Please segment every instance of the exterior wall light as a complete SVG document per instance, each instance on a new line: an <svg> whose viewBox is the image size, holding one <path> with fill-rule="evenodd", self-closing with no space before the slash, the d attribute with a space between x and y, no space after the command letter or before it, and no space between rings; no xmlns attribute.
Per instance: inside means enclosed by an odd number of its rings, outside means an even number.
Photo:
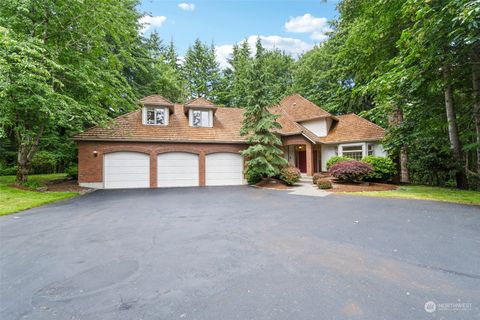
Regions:
<svg viewBox="0 0 480 320"><path fill-rule="evenodd" d="M97 157L98 155L98 154L97 150L94 150L93 153L94 157Z"/></svg>

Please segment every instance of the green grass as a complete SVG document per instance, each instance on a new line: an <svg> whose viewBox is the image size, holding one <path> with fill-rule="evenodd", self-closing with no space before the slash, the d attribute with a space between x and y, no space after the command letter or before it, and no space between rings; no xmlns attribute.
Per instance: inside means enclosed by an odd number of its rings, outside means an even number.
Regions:
<svg viewBox="0 0 480 320"><path fill-rule="evenodd" d="M9 186L15 182L15 176L0 176L0 216L9 214L61 200L73 197L79 194L76 192L40 192L20 190ZM43 175L33 175L29 176L29 181L38 183L40 185L45 185L46 182L53 180L62 179L67 176L64 174L47 174Z"/></svg>
<svg viewBox="0 0 480 320"><path fill-rule="evenodd" d="M413 186L400 186L397 190L389 191L374 191L353 193L356 195L392 198L401 198L423 200L441 201L466 204L480 205L480 192L474 191L461 190L450 188L446 188L427 186L411 185Z"/></svg>

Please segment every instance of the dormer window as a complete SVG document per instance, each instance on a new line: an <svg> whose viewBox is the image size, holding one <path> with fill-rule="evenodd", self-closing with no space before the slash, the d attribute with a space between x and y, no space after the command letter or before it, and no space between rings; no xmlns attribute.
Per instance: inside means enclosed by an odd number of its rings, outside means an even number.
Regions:
<svg viewBox="0 0 480 320"><path fill-rule="evenodd" d="M190 126L197 127L212 127L213 113L211 110L200 110L190 109L189 111L189 118Z"/></svg>
<svg viewBox="0 0 480 320"><path fill-rule="evenodd" d="M144 110L144 124L151 125L166 125L168 124L169 116L168 108L166 107L145 107Z"/></svg>

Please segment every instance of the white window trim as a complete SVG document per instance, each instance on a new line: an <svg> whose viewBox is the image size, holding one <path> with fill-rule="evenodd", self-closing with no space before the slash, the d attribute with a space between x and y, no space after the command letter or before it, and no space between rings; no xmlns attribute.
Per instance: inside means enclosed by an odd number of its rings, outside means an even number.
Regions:
<svg viewBox="0 0 480 320"><path fill-rule="evenodd" d="M204 128L213 127L213 112L212 110L196 109L189 109L188 112L189 122L189 126L197 128ZM199 111L208 112L208 119L209 125L207 126L194 126L193 123L193 112L195 111Z"/></svg>
<svg viewBox="0 0 480 320"><path fill-rule="evenodd" d="M365 143L358 143L342 144L338 145L338 154L339 156L343 156L343 147L350 147L361 146L362 148L362 158L366 157L368 154L368 143L364 142Z"/></svg>
<svg viewBox="0 0 480 320"><path fill-rule="evenodd" d="M169 108L160 106L158 107L153 106L151 107L144 107L143 110L142 115L143 113L142 120L142 121L144 125L161 126L167 126L169 123ZM163 124L151 124L147 123L147 110L149 110L150 109L163 109L165 114L165 123Z"/></svg>

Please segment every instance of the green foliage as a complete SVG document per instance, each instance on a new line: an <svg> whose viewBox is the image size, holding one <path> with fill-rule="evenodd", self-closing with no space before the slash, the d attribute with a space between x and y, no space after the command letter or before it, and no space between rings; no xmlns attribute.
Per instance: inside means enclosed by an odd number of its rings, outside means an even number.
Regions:
<svg viewBox="0 0 480 320"><path fill-rule="evenodd" d="M368 156L364 158L363 157L362 161L369 164L373 167L373 172L365 177L365 180L374 181L390 181L396 173L396 165L389 157Z"/></svg>
<svg viewBox="0 0 480 320"><path fill-rule="evenodd" d="M32 160L32 168L34 172L39 173L52 173L55 171L58 160L57 156L55 153L43 150L36 152Z"/></svg>
<svg viewBox="0 0 480 320"><path fill-rule="evenodd" d="M332 188L332 184L330 180L324 179L318 179L316 183L319 189L330 189Z"/></svg>
<svg viewBox="0 0 480 320"><path fill-rule="evenodd" d="M253 67L249 69L249 77L246 103L247 103L241 130L241 134L247 137L248 148L242 152L242 156L247 157L246 172L246 177L272 177L278 175L281 168L287 165L287 161L283 158L283 152L280 148L282 143L275 131L281 128L280 124L274 120L278 117L267 110L267 108L271 103L270 96L264 81L266 76L264 72L265 65L263 58L263 48L258 40L256 56Z"/></svg>
<svg viewBox="0 0 480 320"><path fill-rule="evenodd" d="M327 170L328 170L335 164L342 161L347 161L351 160L350 158L342 156L332 156L327 162Z"/></svg>
<svg viewBox="0 0 480 320"><path fill-rule="evenodd" d="M291 186L298 182L300 179L301 175L300 170L292 166L288 166L281 169L280 174L280 179L287 185Z"/></svg>
<svg viewBox="0 0 480 320"><path fill-rule="evenodd" d="M189 47L185 56L185 61L182 68L182 74L186 82L187 91L189 96L194 98L199 97L203 97L215 101L217 86L220 80L220 71L218 63L215 58L215 49L213 44L209 47L208 45L203 43L198 39L196 39L193 46Z"/></svg>
<svg viewBox="0 0 480 320"><path fill-rule="evenodd" d="M41 187L41 184L39 182L35 181L25 181L27 182L22 182L21 185L22 186L29 189L34 190Z"/></svg>
<svg viewBox="0 0 480 320"><path fill-rule="evenodd" d="M14 166L10 167L4 167L0 168L0 176L4 176L15 175L17 171L17 166Z"/></svg>
<svg viewBox="0 0 480 320"><path fill-rule="evenodd" d="M73 165L69 167L68 167L65 172L69 178L74 179L76 180L78 177L78 167L77 165Z"/></svg>

